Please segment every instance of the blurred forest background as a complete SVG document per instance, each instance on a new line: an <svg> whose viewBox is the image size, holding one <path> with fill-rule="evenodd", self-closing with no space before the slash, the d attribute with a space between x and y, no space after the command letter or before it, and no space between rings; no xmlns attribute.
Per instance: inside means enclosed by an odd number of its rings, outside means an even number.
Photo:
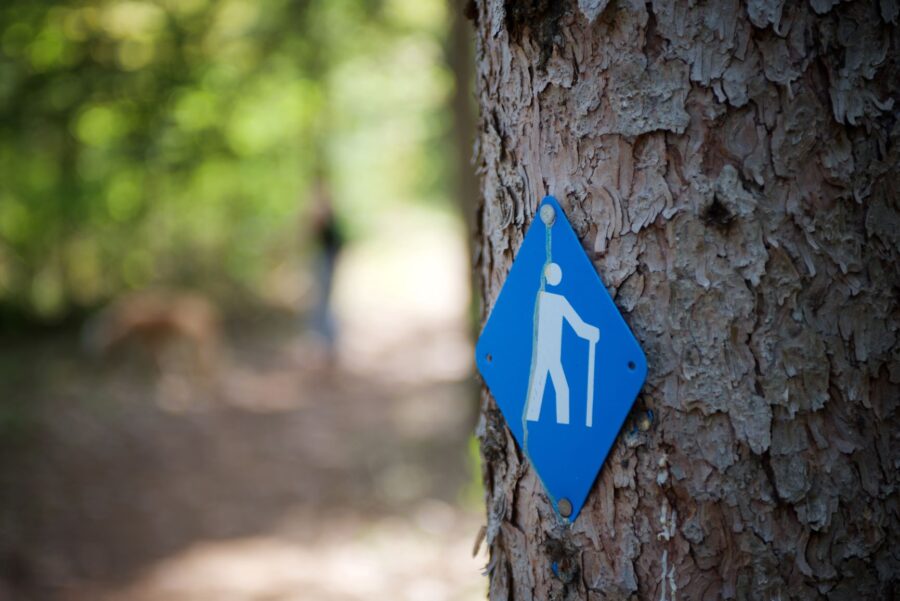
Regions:
<svg viewBox="0 0 900 601"><path fill-rule="evenodd" d="M465 209L473 200L469 32L458 6L447 0L5 0L0 6L0 599L478 599L484 589L471 553L480 499L469 437L475 408L470 377L470 320ZM304 325L317 293L309 218L315 187L325 183L347 244L338 266L333 305L340 326L337 366L323 366ZM178 324L159 339L137 330L93 353L84 340L103 307L141 291L152 291ZM215 349L209 366L192 347L207 344Z"/></svg>
<svg viewBox="0 0 900 601"><path fill-rule="evenodd" d="M285 300L273 272L297 266L297 220L317 169L330 174L341 212L353 234L361 235L378 226L377 213L403 203L446 209L454 156L446 152L452 133L448 110L454 82L445 57L448 9L441 0L221 0L199 0L38 2L11 0L0 6L2 57L0 64L0 295L4 319L54 321L96 306L121 291L163 282L200 287L223 300Z"/></svg>

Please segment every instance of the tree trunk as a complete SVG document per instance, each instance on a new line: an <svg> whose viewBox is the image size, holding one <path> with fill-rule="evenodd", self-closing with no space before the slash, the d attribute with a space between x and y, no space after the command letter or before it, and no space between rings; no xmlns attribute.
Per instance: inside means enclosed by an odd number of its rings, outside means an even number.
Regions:
<svg viewBox="0 0 900 601"><path fill-rule="evenodd" d="M492 399L485 392L479 429L486 489L491 599L889 599L900 594L900 417L900 305L900 178L898 174L900 46L895 2L739 1L480 0L476 3L477 89L481 112L476 153L484 191L475 234L477 271L487 317L542 196L555 194L649 359L648 381L574 525L560 524L538 479L517 447Z"/></svg>

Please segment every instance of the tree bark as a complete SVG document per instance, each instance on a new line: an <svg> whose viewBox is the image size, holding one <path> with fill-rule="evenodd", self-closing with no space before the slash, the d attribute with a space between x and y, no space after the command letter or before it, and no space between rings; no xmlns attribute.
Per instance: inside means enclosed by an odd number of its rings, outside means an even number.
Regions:
<svg viewBox="0 0 900 601"><path fill-rule="evenodd" d="M900 43L896 2L781 1L477 0L475 17L480 118L476 155L484 192L475 230L476 266L486 319L542 196L555 194L649 359L648 381L574 525L560 524L540 483L513 440L494 401L485 391L479 428L486 489L491 599L898 599L900 574L900 346L900 179L898 175Z"/></svg>

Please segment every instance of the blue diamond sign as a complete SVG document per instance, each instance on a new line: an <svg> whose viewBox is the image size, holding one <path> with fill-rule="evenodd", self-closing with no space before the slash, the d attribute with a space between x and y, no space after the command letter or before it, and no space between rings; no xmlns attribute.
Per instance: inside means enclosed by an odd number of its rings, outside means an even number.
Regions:
<svg viewBox="0 0 900 601"><path fill-rule="evenodd" d="M541 203L537 217L528 231L475 348L478 368L501 410L514 437L534 467L561 518L575 520L645 379L647 367L644 353L610 297L555 198L547 196Z"/></svg>

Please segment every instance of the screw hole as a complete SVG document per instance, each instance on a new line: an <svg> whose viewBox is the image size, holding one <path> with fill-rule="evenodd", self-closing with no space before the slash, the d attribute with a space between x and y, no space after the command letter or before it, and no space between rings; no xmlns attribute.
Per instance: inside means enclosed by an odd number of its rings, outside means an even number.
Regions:
<svg viewBox="0 0 900 601"><path fill-rule="evenodd" d="M491 363L493 358L492 357L492 356L489 352L486 356L486 359L488 363Z"/></svg>
<svg viewBox="0 0 900 601"><path fill-rule="evenodd" d="M636 365L634 361L629 361L627 365L628 369L632 371L633 371L636 369Z"/></svg>

